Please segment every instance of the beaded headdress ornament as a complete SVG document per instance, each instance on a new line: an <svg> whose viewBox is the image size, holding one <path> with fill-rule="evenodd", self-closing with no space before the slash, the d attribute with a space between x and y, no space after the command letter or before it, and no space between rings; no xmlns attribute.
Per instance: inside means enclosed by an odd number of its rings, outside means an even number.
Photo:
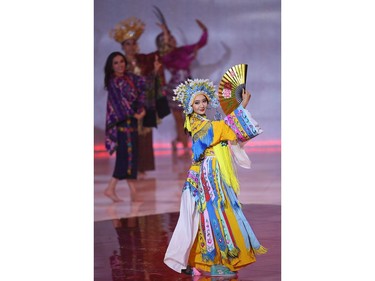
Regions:
<svg viewBox="0 0 375 281"><path fill-rule="evenodd" d="M174 95L173 100L179 102L179 106L184 108L184 114L191 114L193 111L192 104L194 99L197 95L202 94L206 96L211 106L215 108L219 106L219 102L215 94L215 87L212 82L207 79L188 79L184 82L174 89Z"/></svg>
<svg viewBox="0 0 375 281"><path fill-rule="evenodd" d="M130 18L123 20L117 24L116 24L115 28L110 31L110 36L114 39L121 44L125 41L129 39L133 39L136 41L140 37L144 30L145 24L139 19L135 17L130 17Z"/></svg>

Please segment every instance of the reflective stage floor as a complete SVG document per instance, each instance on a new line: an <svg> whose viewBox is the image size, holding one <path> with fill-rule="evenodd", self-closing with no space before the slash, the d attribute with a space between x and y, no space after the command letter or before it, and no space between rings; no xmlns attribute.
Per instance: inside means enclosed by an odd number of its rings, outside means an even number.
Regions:
<svg viewBox="0 0 375 281"><path fill-rule="evenodd" d="M172 154L170 148L155 149L156 163L156 170L147 173L145 178L137 180L137 192L135 201L130 200L130 194L129 189L125 181L120 181L117 188L118 194L124 201L119 203L112 203L103 193L111 176L114 163L114 157L108 157L106 153L96 149L95 153L94 236L94 281L141 280L161 280L165 281L182 280L253 280L274 281L281 280L281 172L280 145L252 146L248 143L246 148L252 162L252 169L248 170L238 167L237 172L240 180L241 190L239 197L243 205L244 212L262 245L268 248L268 254L257 256L257 261L241 270L236 278L200 277L193 277L177 273L167 267L163 262L164 254L178 218L181 189L190 163L189 157L181 151Z"/></svg>

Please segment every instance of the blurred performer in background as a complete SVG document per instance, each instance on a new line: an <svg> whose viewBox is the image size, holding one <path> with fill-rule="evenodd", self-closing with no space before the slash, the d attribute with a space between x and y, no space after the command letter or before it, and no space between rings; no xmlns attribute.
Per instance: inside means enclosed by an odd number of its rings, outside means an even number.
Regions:
<svg viewBox="0 0 375 281"><path fill-rule="evenodd" d="M106 113L105 144L107 151L111 154L116 153L116 158L115 165L112 177L104 193L108 197L114 202L118 202L122 201L118 196L116 192L116 187L119 180L127 180L130 189L132 200L135 195L135 180L137 179L138 165L138 151L143 148L138 148L138 133L137 131L138 123L145 115L144 103L145 97L145 84L143 78L126 71L126 63L125 56L119 52L112 52L107 58L104 69L105 74L104 81L105 88L108 92Z"/></svg>
<svg viewBox="0 0 375 281"><path fill-rule="evenodd" d="M165 108L159 108L163 106L160 102L164 97L163 88L165 82L163 66L159 60L158 50L148 54L143 54L139 53L139 49L138 40L144 31L145 24L139 18L131 17L119 22L110 33L110 36L119 43L120 43L126 59L127 71L143 77L145 81L146 97L145 101L146 115L138 123L138 132L139 136L138 140L139 152L138 171L139 169L139 178L145 177L145 172L155 170L155 162L153 146L153 133L152 128L156 128L161 118L164 118L170 111L167 103Z"/></svg>
<svg viewBox="0 0 375 281"><path fill-rule="evenodd" d="M201 21L197 20L196 21L202 32L200 39L194 44L177 47L176 39L175 38L170 31L163 15L157 7L154 7L156 16L158 17L160 28L161 26L162 32L156 37L156 42L164 68L170 72L171 77L165 87L170 109L171 109L175 122L176 137L172 142L172 147L175 152L177 148L177 143L181 142L186 153L189 153L188 142L189 138L184 131L184 125L185 119L182 108L177 105L173 100L173 91L177 86L188 78L192 78L190 69L191 65L196 58L198 50L206 45L208 38L208 32L206 26Z"/></svg>

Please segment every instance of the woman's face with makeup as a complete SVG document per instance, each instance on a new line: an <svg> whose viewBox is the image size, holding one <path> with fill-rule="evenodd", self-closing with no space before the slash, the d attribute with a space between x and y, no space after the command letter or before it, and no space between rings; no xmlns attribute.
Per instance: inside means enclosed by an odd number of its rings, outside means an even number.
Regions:
<svg viewBox="0 0 375 281"><path fill-rule="evenodd" d="M192 105L193 109L194 112L201 115L205 114L208 104L208 100L206 96L202 94L200 94L195 97L195 98Z"/></svg>

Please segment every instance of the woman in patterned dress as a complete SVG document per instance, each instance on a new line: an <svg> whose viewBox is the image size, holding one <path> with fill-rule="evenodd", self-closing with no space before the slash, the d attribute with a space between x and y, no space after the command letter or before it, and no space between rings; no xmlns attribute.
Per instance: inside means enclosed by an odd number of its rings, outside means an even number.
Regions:
<svg viewBox="0 0 375 281"><path fill-rule="evenodd" d="M250 168L250 161L242 145L262 132L257 123L245 108L250 100L250 93L244 90L242 94L243 100L241 105L222 120L210 121L206 116L207 106L218 107L218 101L215 95L215 88L209 80L190 79L175 88L175 100L181 104L186 115L185 129L192 135L192 165L188 172L186 181L183 187L180 208L180 215L165 256L164 261L170 268L178 272L194 275L208 274L214 276L235 276L237 271L255 261L255 254L262 254L267 251L258 241L249 223L243 213L237 195L239 191L239 183L232 162L231 151L235 161L240 165L246 168Z"/></svg>
<svg viewBox="0 0 375 281"><path fill-rule="evenodd" d="M126 71L126 65L125 56L119 52L113 52L108 56L105 66L105 76L104 81L105 87L108 93L106 114L105 143L107 151L111 154L116 153L116 159L113 174L104 193L108 197L114 202L118 202L122 201L118 196L116 192L116 187L119 180L127 180L131 192L131 196L135 196L135 187L134 182L137 178L138 166L138 131L137 133L138 122L145 114L144 104L145 96L145 83L143 78Z"/></svg>

